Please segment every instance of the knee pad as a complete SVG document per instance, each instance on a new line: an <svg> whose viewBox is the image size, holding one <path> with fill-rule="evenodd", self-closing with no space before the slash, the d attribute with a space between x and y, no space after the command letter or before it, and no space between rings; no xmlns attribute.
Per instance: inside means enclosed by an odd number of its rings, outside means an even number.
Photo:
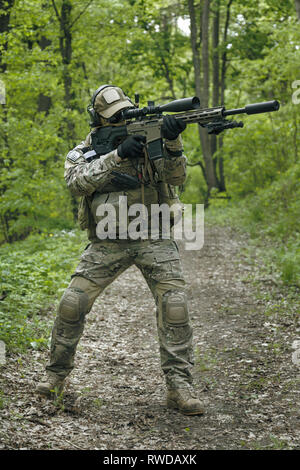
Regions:
<svg viewBox="0 0 300 470"><path fill-rule="evenodd" d="M167 291L162 297L162 305L163 315L167 324L171 326L183 326L188 324L189 320L186 295L183 291L177 290L176 291L172 290L173 291Z"/></svg>
<svg viewBox="0 0 300 470"><path fill-rule="evenodd" d="M76 322L80 320L87 313L88 307L88 296L82 289L75 287L68 287L65 291L61 299L58 310L58 313L62 320L69 322Z"/></svg>

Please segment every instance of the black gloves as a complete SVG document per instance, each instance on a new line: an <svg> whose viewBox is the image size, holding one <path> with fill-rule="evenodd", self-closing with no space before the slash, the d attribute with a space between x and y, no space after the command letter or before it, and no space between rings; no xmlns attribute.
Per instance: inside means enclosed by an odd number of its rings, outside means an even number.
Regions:
<svg viewBox="0 0 300 470"><path fill-rule="evenodd" d="M121 159L128 158L138 158L142 156L143 154L144 145L146 142L146 137L141 135L130 135L123 143L118 146L117 151Z"/></svg>
<svg viewBox="0 0 300 470"><path fill-rule="evenodd" d="M186 126L186 124L183 120L179 119L174 119L176 118L170 115L166 115L168 116L164 116L163 120L162 131L162 136L168 140L174 140L178 137L181 132L185 130Z"/></svg>
<svg viewBox="0 0 300 470"><path fill-rule="evenodd" d="M130 135L118 146L117 151L120 158L123 159L127 158L130 159L138 158L143 156L143 153L146 142L146 137L141 135ZM171 141L176 140L180 133L186 129L186 123L181 119L175 119L175 116L168 115L163 117L163 122L161 130L162 132L162 137L166 139Z"/></svg>

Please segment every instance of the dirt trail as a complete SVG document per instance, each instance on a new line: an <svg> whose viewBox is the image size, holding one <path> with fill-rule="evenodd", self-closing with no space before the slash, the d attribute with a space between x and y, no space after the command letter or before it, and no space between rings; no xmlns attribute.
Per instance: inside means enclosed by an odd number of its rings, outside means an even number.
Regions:
<svg viewBox="0 0 300 470"><path fill-rule="evenodd" d="M184 269L189 289L190 313L194 328L195 360L194 376L199 395L206 405L205 416L187 417L165 408L165 389L163 376L160 370L154 302L143 278L135 266L129 269L109 287L97 301L87 319L85 331L79 346L76 358L76 368L68 380L63 400L54 403L33 394L35 383L41 377L47 357L47 352L30 351L27 355L10 356L1 372L2 406L0 417L0 449L149 449L153 450L216 449L300 449L299 371L291 359L293 342L300 334L294 317L266 317L266 308L282 296L279 288L271 284L263 283L264 292L273 290L273 299L268 304L260 299L248 276L256 269L259 274L259 263L250 264L239 255L247 240L224 229L206 227L204 248L199 251L181 251ZM49 313L49 322L54 321Z"/></svg>

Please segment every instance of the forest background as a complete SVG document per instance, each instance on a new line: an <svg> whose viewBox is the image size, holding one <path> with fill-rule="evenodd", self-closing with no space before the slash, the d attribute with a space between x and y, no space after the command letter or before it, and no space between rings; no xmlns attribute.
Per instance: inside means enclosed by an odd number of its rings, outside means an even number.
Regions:
<svg viewBox="0 0 300 470"><path fill-rule="evenodd" d="M292 290L300 287L300 161L299 115L300 98L300 0L76 0L7 0L0 2L0 242L1 283L0 288L0 336L10 349L26 347L46 347L48 339L46 321L41 314L59 298L86 242L84 233L79 231L76 219L78 201L68 193L63 176L65 155L89 133L89 119L86 109L92 94L101 84L110 83L121 86L132 99L139 92L142 106L150 99L161 105L174 99L196 95L200 97L202 107L225 105L228 109L242 107L246 104L277 99L281 103L280 112L241 117L245 124L244 128L225 131L218 137L210 136L197 125L190 125L183 134L185 153L188 158L188 177L180 198L185 203L206 203L206 222L233 227L249 233L253 244L260 254L263 267L274 282L286 284Z"/></svg>

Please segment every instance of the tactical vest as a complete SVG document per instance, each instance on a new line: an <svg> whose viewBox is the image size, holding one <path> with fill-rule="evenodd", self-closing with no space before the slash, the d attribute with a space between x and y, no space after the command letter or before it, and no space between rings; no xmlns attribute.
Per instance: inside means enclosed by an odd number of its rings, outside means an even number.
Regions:
<svg viewBox="0 0 300 470"><path fill-rule="evenodd" d="M148 215L148 226L150 231L151 225L151 205L166 204L170 207L174 204L181 204L174 187L167 183L158 181L158 176L156 172L151 176L152 182L147 174L147 182L134 189L120 189L117 184L112 182L113 178L102 188L101 192L95 191L92 196L83 196L80 201L79 205L78 216L79 225L82 230L88 229L88 238L92 241L99 241L96 231L96 226L104 216L99 215L97 210L100 205L109 204L113 206L116 214L116 234L118 239L119 233L119 224L120 216L119 212L120 206L120 197L126 196L127 200L127 214L129 208L134 204L142 204L146 210L145 215ZM119 166L115 168L115 172L135 177L139 171L139 168L133 166L132 161L126 160L121 162ZM174 223L174 215L171 211L170 216L171 227ZM127 224L130 224L130 218L127 218Z"/></svg>

